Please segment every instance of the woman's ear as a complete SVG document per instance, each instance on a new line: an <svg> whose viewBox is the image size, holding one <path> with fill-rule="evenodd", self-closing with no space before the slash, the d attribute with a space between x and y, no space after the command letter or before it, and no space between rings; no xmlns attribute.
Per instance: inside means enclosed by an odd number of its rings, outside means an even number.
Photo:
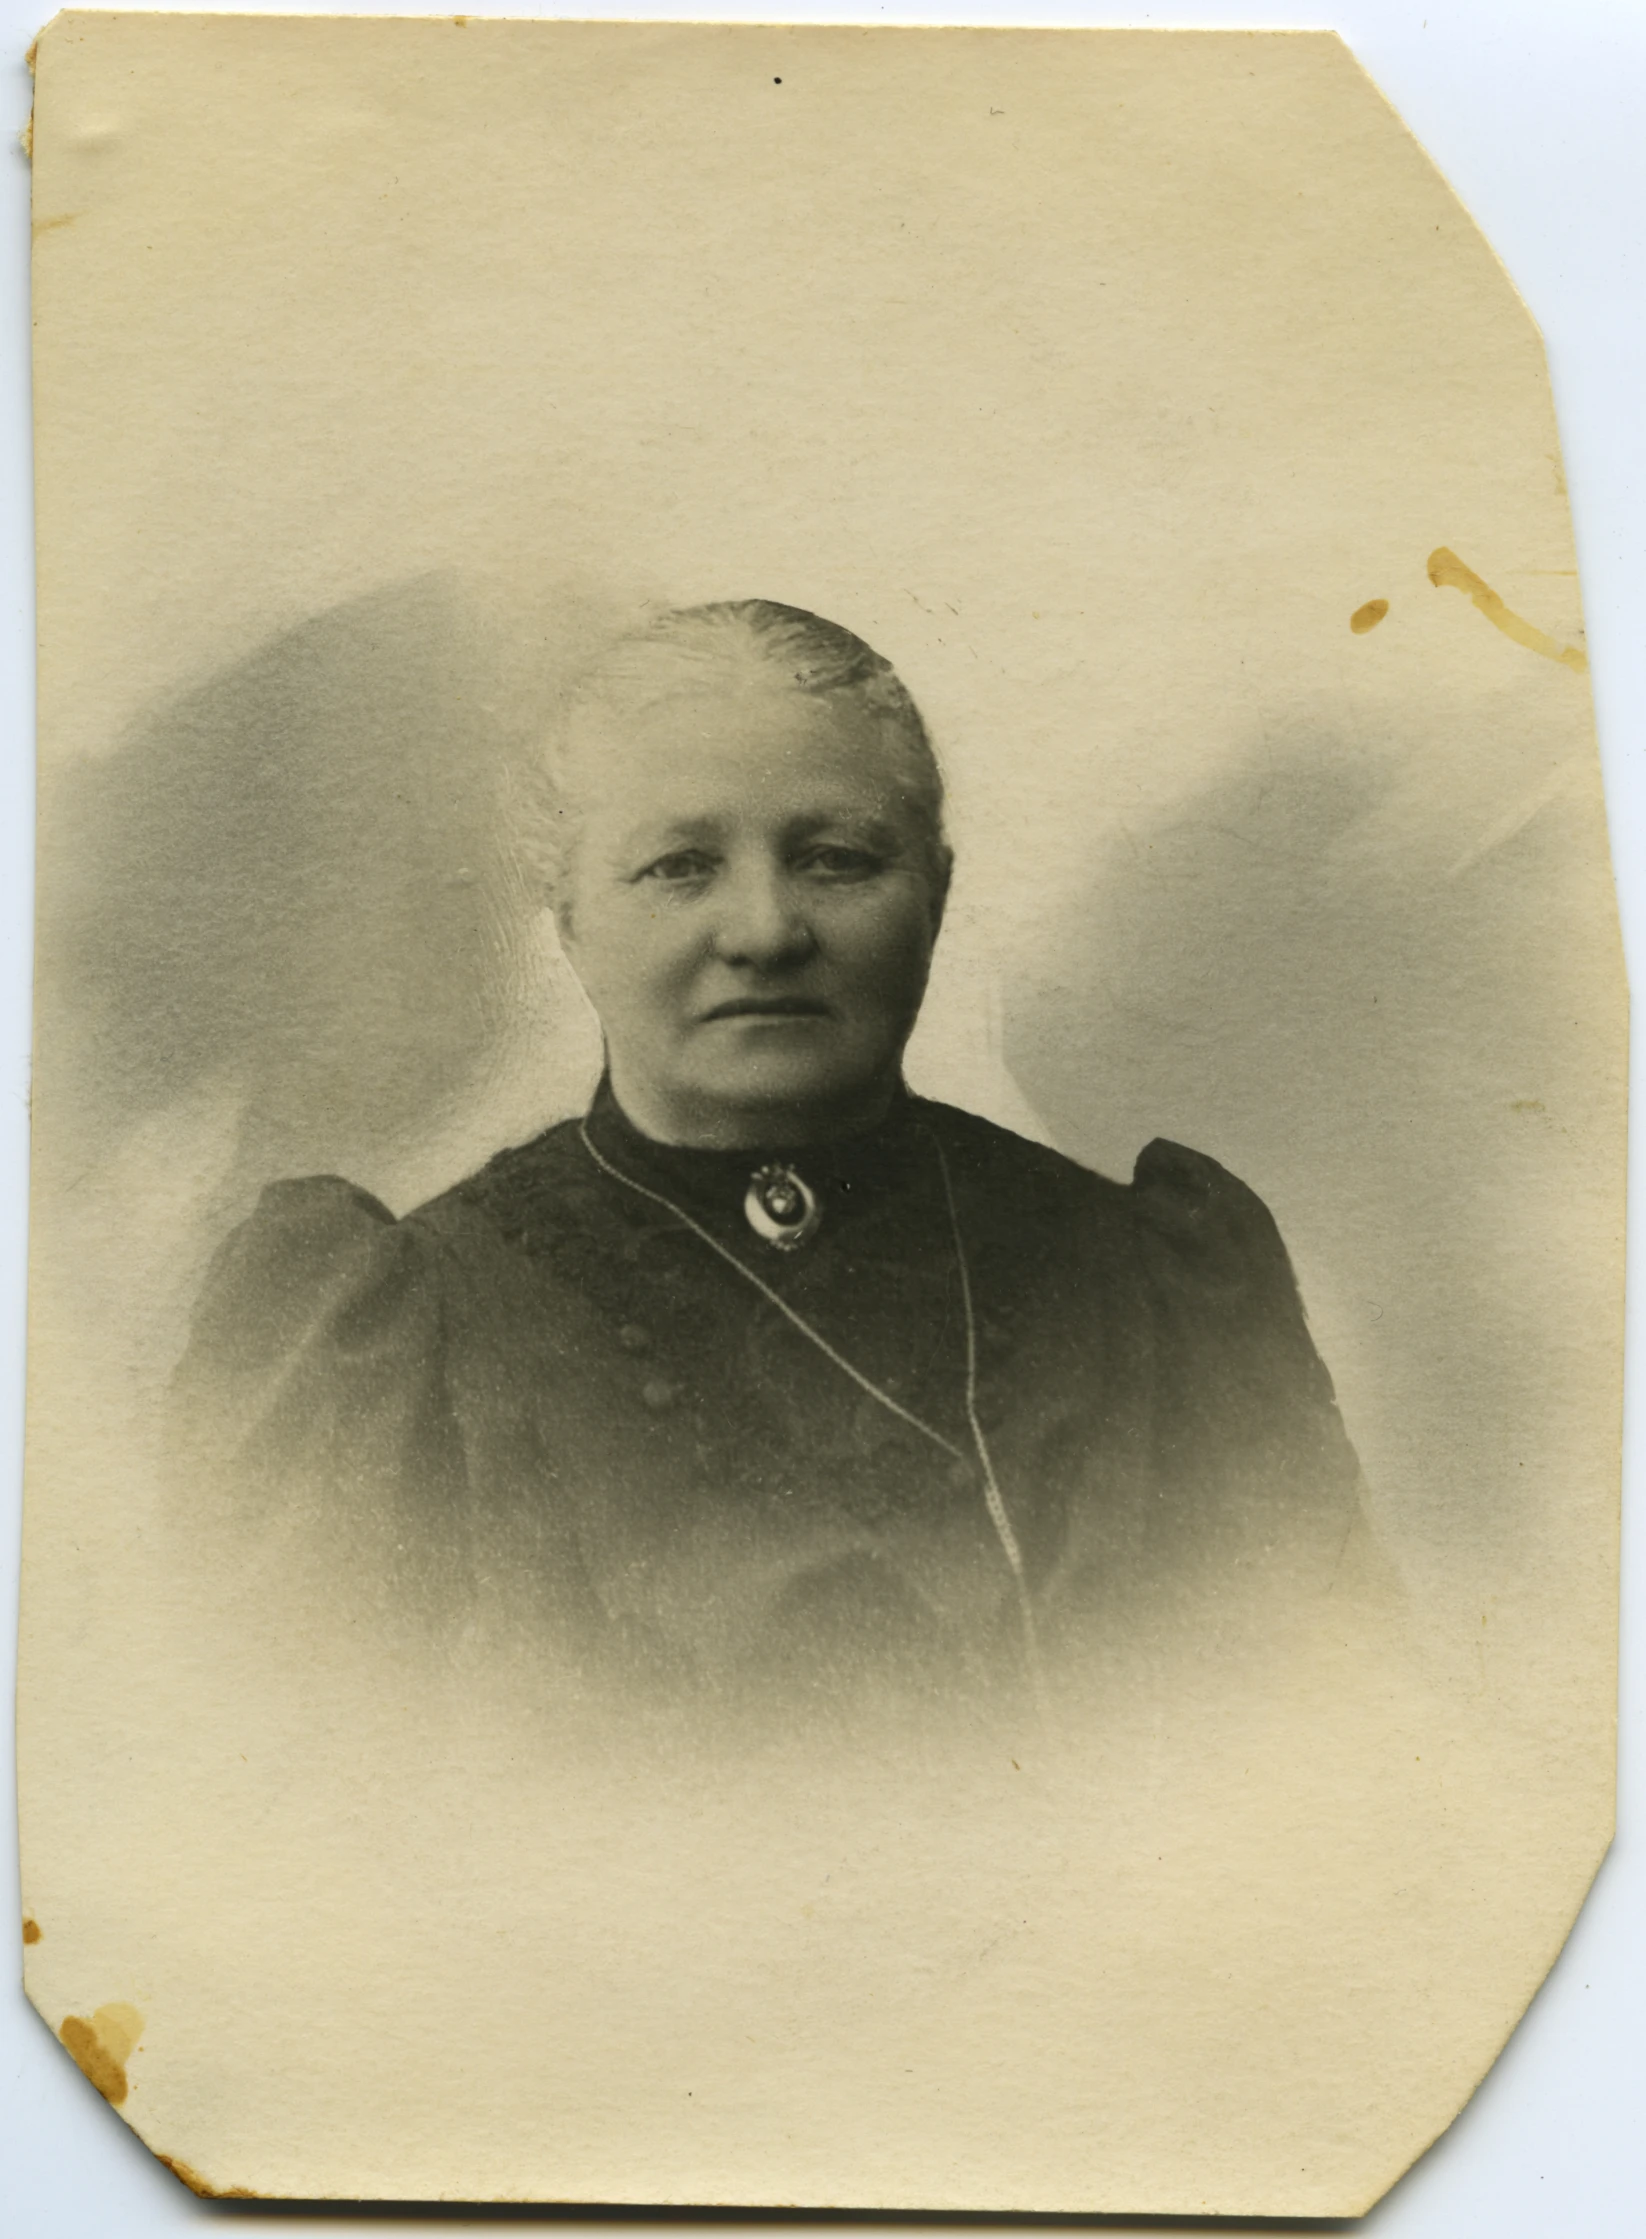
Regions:
<svg viewBox="0 0 1646 2239"><path fill-rule="evenodd" d="M954 856L952 848L943 845L933 849L932 891L931 908L933 940L941 929L952 878Z"/></svg>

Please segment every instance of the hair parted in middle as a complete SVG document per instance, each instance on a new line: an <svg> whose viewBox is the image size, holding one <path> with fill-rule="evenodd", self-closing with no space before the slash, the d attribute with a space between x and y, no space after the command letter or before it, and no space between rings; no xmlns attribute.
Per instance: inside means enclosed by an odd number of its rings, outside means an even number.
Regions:
<svg viewBox="0 0 1646 2239"><path fill-rule="evenodd" d="M521 835L527 864L552 894L563 885L576 830L577 804L569 767L580 738L683 690L710 688L717 677L791 689L822 699L850 699L870 717L896 766L899 789L919 824L934 884L947 880L948 856L943 827L944 787L938 761L920 710L890 662L853 631L807 610L763 599L748 598L666 609L607 648L578 679L546 752L538 798L528 816L535 830Z"/></svg>

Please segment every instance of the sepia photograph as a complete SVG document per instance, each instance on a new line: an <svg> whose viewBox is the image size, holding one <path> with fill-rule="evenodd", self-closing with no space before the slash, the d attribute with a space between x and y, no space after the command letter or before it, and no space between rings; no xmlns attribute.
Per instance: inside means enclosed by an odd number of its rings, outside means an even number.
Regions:
<svg viewBox="0 0 1646 2239"><path fill-rule="evenodd" d="M346 1176L276 1178L213 1255L173 1383L168 1463L191 1502L268 1534L289 1583L297 1530L364 1610L427 1628L432 1651L496 1622L573 1693L684 1710L690 1721L855 1722L905 1697L935 1716L1023 1720L1056 1672L1079 1682L1128 1652L1395 1598L1361 1504L1357 1465L1280 1236L1262 1200L1208 1155L1156 1138L1119 1184L1051 1148L1025 1099L1019 1130L909 1089L902 1068L931 974L953 870L937 756L914 698L887 660L839 623L760 598L665 610L600 652L570 687L493 865L528 934L552 942L588 1008L602 1067L586 1110L506 1149L402 1218ZM239 912L266 875L254 859L178 849L179 813L218 849L260 792L252 848L289 815L241 763L199 797L201 742L238 737L260 761L295 745L290 715L317 639L308 627L187 709L183 806L156 775L174 726L139 744L116 810L122 855L142 865L146 804L164 808L163 856L187 871L188 896L140 873L181 992L179 936L213 898ZM148 949L92 938L116 972L107 1014L143 1022ZM394 594L333 623L339 692L361 676L357 637L393 626ZM507 933L480 871L449 873L487 962ZM226 945L214 927L192 1016L220 1019ZM261 909L240 966L259 983L276 963L278 935ZM489 990L480 970L435 1025L469 1033ZM449 924L424 935L436 973L456 947ZM353 977L354 942L323 961ZM542 1068L539 1094L581 1085ZM412 1127L427 1075L406 1084Z"/></svg>
<svg viewBox="0 0 1646 2239"><path fill-rule="evenodd" d="M1355 40L1324 29L786 25L67 11L35 46L30 134L38 749L18 1762L24 1979L43 2055L189 2199L1249 2219L1396 2218L1555 1964L1614 1833L1624 1370L1628 858L1566 472L1561 374L1508 265Z"/></svg>

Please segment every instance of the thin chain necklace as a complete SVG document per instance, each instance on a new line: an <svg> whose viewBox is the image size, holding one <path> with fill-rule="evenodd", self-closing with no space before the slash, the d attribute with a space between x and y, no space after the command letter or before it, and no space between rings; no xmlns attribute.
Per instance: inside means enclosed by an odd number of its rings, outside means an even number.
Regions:
<svg viewBox="0 0 1646 2239"><path fill-rule="evenodd" d="M965 1409L991 1522L1014 1579L1030 1676L1038 1703L1043 1701L1037 1630L1021 1549L1000 1487L977 1408L977 1331L972 1286L949 1163L940 1139L924 1124L921 1130L933 1147L942 1183L959 1280L965 1327ZM865 1375L737 1255L680 1205L615 1167L595 1146L584 1120L579 1122L579 1134L592 1163L612 1180L670 1214L753 1287L812 1344L863 1391L954 1459L966 1460L962 1450Z"/></svg>

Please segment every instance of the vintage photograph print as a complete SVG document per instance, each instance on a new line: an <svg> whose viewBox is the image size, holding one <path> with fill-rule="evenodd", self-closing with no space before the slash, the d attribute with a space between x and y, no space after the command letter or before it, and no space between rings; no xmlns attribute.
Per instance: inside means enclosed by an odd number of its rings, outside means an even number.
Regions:
<svg viewBox="0 0 1646 2239"><path fill-rule="evenodd" d="M40 657L38 982L20 1748L28 1994L87 2078L187 2184L244 2197L1354 2216L1443 2131L1490 2066L1562 1944L1611 1833L1626 1005L1568 506L1541 339L1486 241L1350 52L1331 34L943 31L65 13L41 37L33 128Z"/></svg>

